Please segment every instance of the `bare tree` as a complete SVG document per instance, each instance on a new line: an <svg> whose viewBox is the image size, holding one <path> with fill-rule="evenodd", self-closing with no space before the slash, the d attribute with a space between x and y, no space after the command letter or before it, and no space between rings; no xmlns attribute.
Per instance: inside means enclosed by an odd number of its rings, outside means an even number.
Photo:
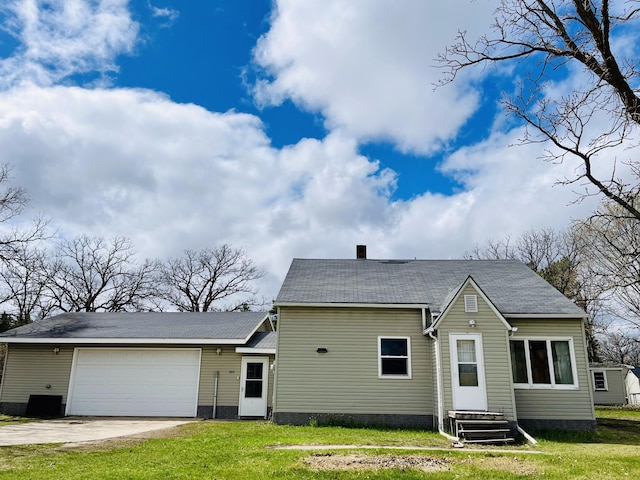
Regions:
<svg viewBox="0 0 640 480"><path fill-rule="evenodd" d="M52 308L51 302L46 299L47 284L46 263L44 252L36 248L25 245L15 247L15 251L10 259L6 260L0 268L0 281L2 285L1 304L8 304L15 324L20 325L30 323L35 320L43 318L48 315Z"/></svg>
<svg viewBox="0 0 640 480"><path fill-rule="evenodd" d="M476 246L473 252L464 254L467 259L516 259L526 264L554 287L584 310L589 318L586 326L588 353L591 361L598 361L599 357L596 333L600 326L597 320L601 311L601 296L604 289L594 279L585 262L584 244L573 230L566 232L556 232L551 229L528 230L514 241L509 235L503 240L489 240L485 246Z"/></svg>
<svg viewBox="0 0 640 480"><path fill-rule="evenodd" d="M115 312L120 311L137 311L147 309L146 300L155 297L156 292L154 274L157 266L155 262L145 261L141 266L137 265L132 244L127 238L117 237L108 242L101 238L92 238L84 235L69 241L63 241L58 246L54 260L48 264L48 294L55 308L63 312L78 311L94 312L99 311Z"/></svg>
<svg viewBox="0 0 640 480"><path fill-rule="evenodd" d="M602 360L606 362L610 362L616 364L623 364L636 366L640 364L640 338L632 333L623 331L615 331L606 335L600 343L601 349L600 349Z"/></svg>
<svg viewBox="0 0 640 480"><path fill-rule="evenodd" d="M438 58L447 73L442 83L452 82L461 70L471 66L497 64L513 61L523 61L529 73L517 79L517 93L513 96L505 96L503 101L507 111L524 121L527 128L523 143L550 142L552 146L545 154L546 159L558 162L570 155L580 160L582 167L574 177L561 180L563 184L586 183L596 187L597 191L620 206L636 221L640 221L640 210L634 201L640 194L640 162L637 158L625 160L633 180L630 185L617 176L616 160L606 155L612 148L637 146L632 134L637 132L640 121L640 101L637 82L640 60L634 49L625 50L626 42L620 40L624 35L635 34L640 26L640 2L632 0L614 6L607 0L502 0L496 12L491 34L470 41L464 32L459 32L456 42ZM560 72L568 72L576 66L582 71L581 87L557 98L549 94L551 82ZM609 165L607 174L600 169Z"/></svg>
<svg viewBox="0 0 640 480"><path fill-rule="evenodd" d="M5 262L12 259L16 256L20 256L24 246L45 238L45 230L48 222L42 218L36 218L30 228L23 229L10 225L11 221L22 214L29 201L27 194L22 188L10 185L10 167L5 164L0 164L0 209L0 260Z"/></svg>
<svg viewBox="0 0 640 480"><path fill-rule="evenodd" d="M199 312L218 310L246 310L261 303L255 299L256 292L251 283L264 275L241 249L235 249L226 244L214 248L206 248L200 251L186 250L182 258L171 258L162 266L159 281L163 288L162 298L180 311ZM221 305L222 300L233 301L231 304Z"/></svg>
<svg viewBox="0 0 640 480"><path fill-rule="evenodd" d="M607 294L609 304L612 312L629 323L640 329L640 224L621 207L613 202L604 202L595 214L590 219L576 223L574 228L582 239L586 253L590 259L589 266L591 274L599 279Z"/></svg>

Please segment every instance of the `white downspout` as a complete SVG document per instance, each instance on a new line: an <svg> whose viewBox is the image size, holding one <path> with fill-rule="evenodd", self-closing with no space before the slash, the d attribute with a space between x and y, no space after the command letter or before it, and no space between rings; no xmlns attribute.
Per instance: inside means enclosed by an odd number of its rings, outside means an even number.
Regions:
<svg viewBox="0 0 640 480"><path fill-rule="evenodd" d="M442 388L443 390L442 382L440 358L438 346L438 341L437 337L433 335L433 330L431 327L424 331L430 338L434 340L435 355L436 363L438 399L438 432L451 441L458 442L460 438L450 435L444 431L443 411Z"/></svg>
<svg viewBox="0 0 640 480"><path fill-rule="evenodd" d="M519 426L521 425L517 425L517 429L519 433L525 437L532 445L537 445L538 442L523 429Z"/></svg>

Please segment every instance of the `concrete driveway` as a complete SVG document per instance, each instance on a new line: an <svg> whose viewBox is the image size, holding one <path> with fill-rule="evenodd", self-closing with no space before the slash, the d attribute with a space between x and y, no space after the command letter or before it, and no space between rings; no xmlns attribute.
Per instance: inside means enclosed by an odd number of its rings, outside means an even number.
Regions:
<svg viewBox="0 0 640 480"><path fill-rule="evenodd" d="M5 446L31 444L60 443L78 443L95 441L139 434L152 431L170 428L195 421L191 419L160 419L138 418L70 418L41 421L5 426L0 427L0 446Z"/></svg>

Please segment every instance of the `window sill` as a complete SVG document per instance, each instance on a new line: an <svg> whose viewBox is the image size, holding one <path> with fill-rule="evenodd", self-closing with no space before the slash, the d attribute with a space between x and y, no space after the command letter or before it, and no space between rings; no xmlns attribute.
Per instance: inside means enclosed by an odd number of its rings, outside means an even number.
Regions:
<svg viewBox="0 0 640 480"><path fill-rule="evenodd" d="M514 389L525 390L579 390L579 386L577 385L534 385L518 384L514 384Z"/></svg>

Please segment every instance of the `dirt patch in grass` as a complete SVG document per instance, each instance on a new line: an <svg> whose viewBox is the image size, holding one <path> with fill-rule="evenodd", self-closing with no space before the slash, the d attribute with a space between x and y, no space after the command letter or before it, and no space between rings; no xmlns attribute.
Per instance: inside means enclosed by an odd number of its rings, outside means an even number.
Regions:
<svg viewBox="0 0 640 480"><path fill-rule="evenodd" d="M440 458L430 457L418 455L394 455L390 454L380 455L348 454L336 454L327 453L325 454L315 454L304 460L305 465L315 470L346 470L375 469L382 468L417 469L427 472L441 471L449 469L449 465L447 460Z"/></svg>
<svg viewBox="0 0 640 480"><path fill-rule="evenodd" d="M475 467L482 470L495 470L509 472L521 475L539 475L538 469L531 463L515 457L493 456L480 457L474 456L458 460L420 455L396 455L390 454L372 455L352 453L354 454L347 454L318 453L304 459L305 465L314 470L353 470L386 468L409 469L416 469L426 472L432 472L448 470L456 464Z"/></svg>

